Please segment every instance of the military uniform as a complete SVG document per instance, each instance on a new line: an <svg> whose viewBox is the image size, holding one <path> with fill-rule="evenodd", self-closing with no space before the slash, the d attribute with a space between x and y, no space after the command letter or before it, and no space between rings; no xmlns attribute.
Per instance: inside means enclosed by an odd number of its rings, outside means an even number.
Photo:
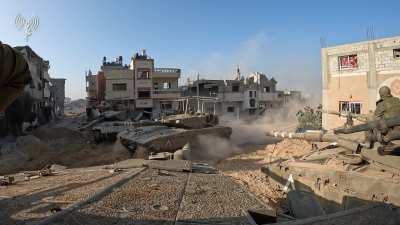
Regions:
<svg viewBox="0 0 400 225"><path fill-rule="evenodd" d="M31 76L28 65L22 55L9 46L4 44L0 43L0 112L4 112L7 107L23 92L25 87L31 80Z"/></svg>
<svg viewBox="0 0 400 225"><path fill-rule="evenodd" d="M376 109L374 114L376 119L380 121L377 128L376 127L375 136L379 133L379 140L383 146L377 149L380 154L388 154L392 151L395 146L390 141L397 139L400 133L400 126L392 127L387 127L383 119L386 119L395 117L400 116L400 99L391 95L391 91L386 85L380 88L379 92L381 99L377 101L376 105Z"/></svg>

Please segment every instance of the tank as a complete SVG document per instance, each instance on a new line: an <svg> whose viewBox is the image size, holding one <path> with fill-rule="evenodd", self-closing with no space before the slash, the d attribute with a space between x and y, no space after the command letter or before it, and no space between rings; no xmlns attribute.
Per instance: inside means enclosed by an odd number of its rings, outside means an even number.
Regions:
<svg viewBox="0 0 400 225"><path fill-rule="evenodd" d="M126 121L108 121L102 122L92 127L92 131L94 140L97 143L104 141L115 141L118 133L130 128L142 127L143 126L156 125L161 123L158 122L145 120L145 121L134 122Z"/></svg>
<svg viewBox="0 0 400 225"><path fill-rule="evenodd" d="M145 157L151 153L168 152L173 152L182 148L185 144L190 143L191 146L198 146L198 137L202 135L209 135L229 139L232 133L232 129L229 127L220 126L208 127L197 129L187 129L164 126L144 126L139 128L128 129L118 134L118 137L123 145L131 151L138 154L137 157Z"/></svg>
<svg viewBox="0 0 400 225"><path fill-rule="evenodd" d="M192 114L180 114L163 117L160 121L162 124L175 127L178 127L190 129L197 129L214 126L218 124L218 117L215 115L207 113L196 113Z"/></svg>
<svg viewBox="0 0 400 225"><path fill-rule="evenodd" d="M276 132L267 132L266 136L272 136L281 140L290 138L305 140L313 143L324 142L329 144L319 149L315 144L311 152L302 156L286 160L278 158L270 158L268 163L260 170L266 174L268 180L280 190L286 193L286 201L291 215L298 219L296 224L350 224L354 223L348 215L359 215L359 218L370 218L369 222L357 223L358 224L377 224L374 219L382 216L382 210L392 215L391 224L396 224L400 219L400 214L398 208L400 204L400 195L398 191L400 187L400 157L393 155L382 156L378 154L379 142L372 147L360 139L353 138L349 135L355 132L366 131L377 126L377 121L336 129L334 133L322 131L310 131L302 133ZM399 124L397 119L391 119L386 121L390 126ZM366 208L379 205L379 210L363 210ZM331 218L335 218L336 223L328 222Z"/></svg>

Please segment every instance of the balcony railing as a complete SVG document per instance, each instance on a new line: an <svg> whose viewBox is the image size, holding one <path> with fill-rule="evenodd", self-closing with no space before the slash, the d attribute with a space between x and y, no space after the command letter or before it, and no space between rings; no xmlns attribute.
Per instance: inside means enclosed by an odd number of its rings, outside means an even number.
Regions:
<svg viewBox="0 0 400 225"><path fill-rule="evenodd" d="M179 89L156 89L158 90L153 90L153 94L164 94L177 93L181 93L181 90Z"/></svg>
<svg viewBox="0 0 400 225"><path fill-rule="evenodd" d="M181 69L173 68L155 68L154 70L155 72L164 73L180 73L181 71Z"/></svg>

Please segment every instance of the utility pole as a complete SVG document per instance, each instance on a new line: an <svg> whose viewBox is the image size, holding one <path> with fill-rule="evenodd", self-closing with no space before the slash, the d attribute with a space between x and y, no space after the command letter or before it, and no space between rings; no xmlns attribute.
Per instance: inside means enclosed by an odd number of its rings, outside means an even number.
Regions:
<svg viewBox="0 0 400 225"><path fill-rule="evenodd" d="M200 75L198 72L197 77L197 111L199 114L200 110L200 103L199 88L199 79Z"/></svg>

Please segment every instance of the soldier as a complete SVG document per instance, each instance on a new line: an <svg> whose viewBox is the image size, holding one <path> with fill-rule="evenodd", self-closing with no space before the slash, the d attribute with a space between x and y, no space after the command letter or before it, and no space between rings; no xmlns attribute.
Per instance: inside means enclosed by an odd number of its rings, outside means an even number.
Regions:
<svg viewBox="0 0 400 225"><path fill-rule="evenodd" d="M378 100L376 104L375 117L378 119L384 118L385 119L400 116L400 99L391 95L391 91L389 87L385 86L384 86L379 89L380 100Z"/></svg>
<svg viewBox="0 0 400 225"><path fill-rule="evenodd" d="M25 85L31 81L31 77L28 65L22 55L7 45L0 43L0 112L4 112L6 109L24 90Z"/></svg>
<svg viewBox="0 0 400 225"><path fill-rule="evenodd" d="M6 134L6 128L7 126L5 118L5 112L8 106L10 106L16 99L19 95L23 93L26 84L27 84L31 81L31 77L28 65L22 55L9 46L4 44L0 43L0 136Z"/></svg>
<svg viewBox="0 0 400 225"><path fill-rule="evenodd" d="M390 128L386 126L383 119L393 118L394 117L400 116L400 99L391 95L391 91L389 87L384 86L379 89L380 98L376 104L376 109L374 113L377 120L382 121L377 128L376 134L380 133L381 138L377 137L383 146L378 148L378 153L382 155L389 154L397 147L389 141L394 139L391 137L397 136L400 131L400 127L392 127Z"/></svg>

